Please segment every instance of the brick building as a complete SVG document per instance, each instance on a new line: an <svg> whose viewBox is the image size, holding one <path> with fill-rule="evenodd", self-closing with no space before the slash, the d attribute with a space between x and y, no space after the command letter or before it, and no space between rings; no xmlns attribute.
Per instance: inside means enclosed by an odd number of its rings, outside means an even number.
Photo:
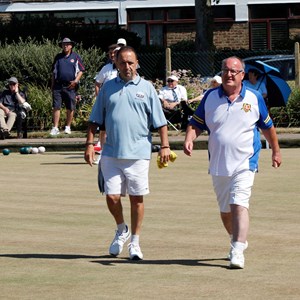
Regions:
<svg viewBox="0 0 300 300"><path fill-rule="evenodd" d="M168 46L182 40L194 40L196 23L195 16L195 1L201 0L146 0L142 1L136 0L109 1L105 0L92 1L26 0L0 0L0 15L2 22L7 21L12 14L21 19L26 15L45 17L55 17L76 20L86 26L91 22L97 23L99 27L110 25L119 25L130 31L137 33L141 38L143 44L150 45ZM300 35L300 0L221 0L219 4L212 6L214 19L214 44L217 48L246 49L274 49L277 43L290 37Z"/></svg>

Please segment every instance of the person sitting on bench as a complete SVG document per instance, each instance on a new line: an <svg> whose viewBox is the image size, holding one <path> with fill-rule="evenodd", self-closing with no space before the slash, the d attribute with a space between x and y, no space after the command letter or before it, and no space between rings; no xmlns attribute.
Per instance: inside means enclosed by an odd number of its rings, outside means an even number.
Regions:
<svg viewBox="0 0 300 300"><path fill-rule="evenodd" d="M4 139L10 136L10 132L16 120L17 120L17 125L20 124L19 119L22 119L26 117L26 111L30 110L31 108L30 104L26 102L26 94L19 90L19 83L17 77L11 77L8 81L8 87L2 93L0 97L0 138ZM17 131L21 130L21 128L17 128Z"/></svg>

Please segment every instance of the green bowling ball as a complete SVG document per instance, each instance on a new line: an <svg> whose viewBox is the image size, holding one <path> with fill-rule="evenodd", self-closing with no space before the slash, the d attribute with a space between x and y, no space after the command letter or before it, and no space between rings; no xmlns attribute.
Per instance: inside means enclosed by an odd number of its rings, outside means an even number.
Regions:
<svg viewBox="0 0 300 300"><path fill-rule="evenodd" d="M9 155L10 154L10 150L6 148L4 150L3 148L3 152L2 150L3 155Z"/></svg>
<svg viewBox="0 0 300 300"><path fill-rule="evenodd" d="M23 154L29 154L30 152L30 147L23 147L21 148L20 149L20 153Z"/></svg>

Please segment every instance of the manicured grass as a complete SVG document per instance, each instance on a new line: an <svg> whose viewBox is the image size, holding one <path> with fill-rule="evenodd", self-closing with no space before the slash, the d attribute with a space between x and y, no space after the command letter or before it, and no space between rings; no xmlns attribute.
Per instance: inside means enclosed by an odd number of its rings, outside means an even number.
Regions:
<svg viewBox="0 0 300 300"><path fill-rule="evenodd" d="M138 262L129 262L127 248L118 258L108 257L108 248L114 234L115 225L106 207L105 199L97 190L97 166L92 168L85 164L82 152L67 152L24 155L13 153L7 156L0 155L1 174L0 229L0 264L1 268L0 283L1 299L181 299L298 299L300 291L299 250L299 215L300 211L299 178L300 149L282 149L283 161L282 167L276 170L271 167L271 150L262 150L260 168L256 176L250 208L251 222L249 237L249 247L246 252L245 270L229 270L225 258L229 249L229 240L221 223L210 177L207 173L207 150L197 150L190 159L178 150L178 159L167 168L159 170L153 156L150 173L150 195L145 198L145 217L141 239L144 261ZM123 200L125 217L129 224L129 212L128 197Z"/></svg>

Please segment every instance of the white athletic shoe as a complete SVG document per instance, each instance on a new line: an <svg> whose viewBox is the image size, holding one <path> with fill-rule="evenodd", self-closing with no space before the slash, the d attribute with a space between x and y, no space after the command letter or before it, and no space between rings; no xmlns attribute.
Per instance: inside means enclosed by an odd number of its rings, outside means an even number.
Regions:
<svg viewBox="0 0 300 300"><path fill-rule="evenodd" d="M230 266L228 266L232 269L243 269L244 267L245 260L244 256L243 251L239 250L235 248L233 248L233 250L231 252Z"/></svg>
<svg viewBox="0 0 300 300"><path fill-rule="evenodd" d="M140 246L136 244L130 243L128 246L129 252L129 256L131 260L143 260L143 253L141 251Z"/></svg>
<svg viewBox="0 0 300 300"><path fill-rule="evenodd" d="M64 133L67 134L71 134L71 130L69 126L65 126L65 128Z"/></svg>
<svg viewBox="0 0 300 300"><path fill-rule="evenodd" d="M227 260L229 260L230 262L231 258L232 254L231 254L233 249L234 249L232 244L231 243L231 247L229 252L227 256ZM245 242L245 246L244 250L246 250L248 247L248 241Z"/></svg>
<svg viewBox="0 0 300 300"><path fill-rule="evenodd" d="M109 249L109 253L114 256L117 256L122 252L123 248L124 245L129 238L130 238L131 234L129 230L127 224L126 227L127 231L120 234L116 229L116 233L114 238L111 244Z"/></svg>
<svg viewBox="0 0 300 300"><path fill-rule="evenodd" d="M59 129L57 127L53 127L50 132L51 137L52 136L55 136L60 134Z"/></svg>

